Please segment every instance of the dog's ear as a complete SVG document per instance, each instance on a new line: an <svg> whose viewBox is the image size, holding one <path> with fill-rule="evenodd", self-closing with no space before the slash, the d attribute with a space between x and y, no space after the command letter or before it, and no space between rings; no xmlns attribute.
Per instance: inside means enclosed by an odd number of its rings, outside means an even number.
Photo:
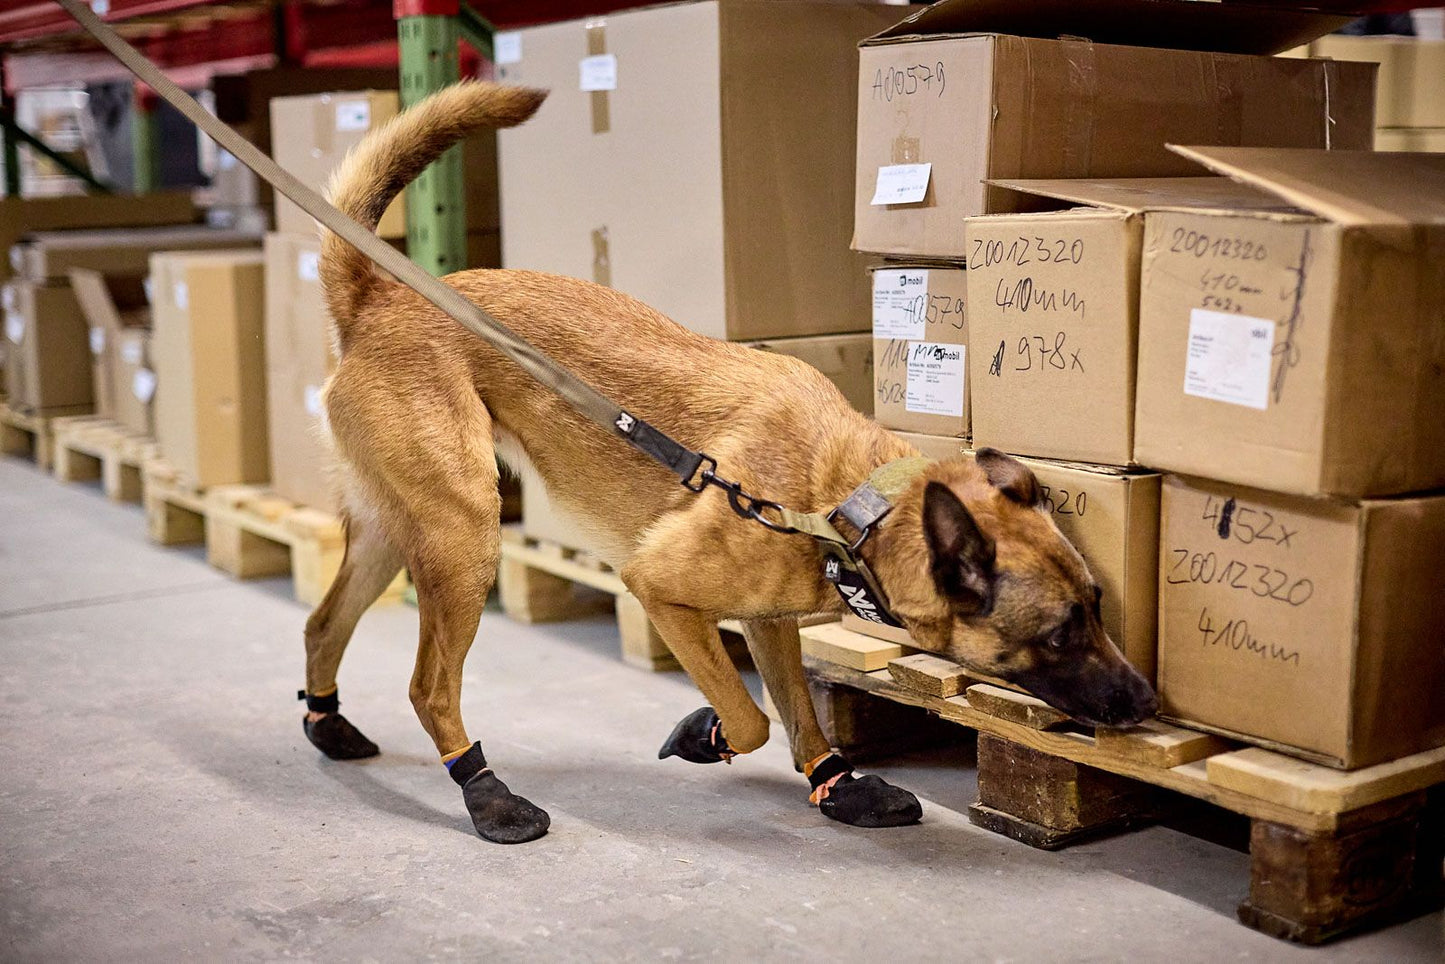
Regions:
<svg viewBox="0 0 1445 964"><path fill-rule="evenodd" d="M986 614L993 605L995 544L979 528L963 502L944 484L930 480L925 489L922 514L925 537L930 552L932 574L939 592L970 614Z"/></svg>
<svg viewBox="0 0 1445 964"><path fill-rule="evenodd" d="M1032 471L1020 462L996 449L986 447L976 452L976 462L984 471L990 482L1012 501L1028 507L1037 507L1043 503L1043 491Z"/></svg>

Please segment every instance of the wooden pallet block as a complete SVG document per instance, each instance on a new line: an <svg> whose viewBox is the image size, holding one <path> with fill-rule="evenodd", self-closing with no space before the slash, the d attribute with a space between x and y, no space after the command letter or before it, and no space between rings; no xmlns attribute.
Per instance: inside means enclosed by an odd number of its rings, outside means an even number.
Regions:
<svg viewBox="0 0 1445 964"><path fill-rule="evenodd" d="M7 401L0 399L0 454L32 459L41 470L50 471L54 456L52 423L57 418L83 414L88 406L65 408L42 414L25 412L11 406Z"/></svg>
<svg viewBox="0 0 1445 964"><path fill-rule="evenodd" d="M110 420L89 416L56 418L53 422L54 473L57 479L68 482L100 479L103 491L113 502L142 502L143 486L141 464L157 454L153 439L134 432Z"/></svg>
<svg viewBox="0 0 1445 964"><path fill-rule="evenodd" d="M181 545L205 542L205 505L203 493L180 478L179 473L167 462L157 458L143 461L141 466L142 486L142 503L146 513L148 538L159 545Z"/></svg>
<svg viewBox="0 0 1445 964"><path fill-rule="evenodd" d="M893 679L901 685L922 693L942 698L954 696L964 691L974 681L958 665L929 653L916 653L891 659L886 665Z"/></svg>
<svg viewBox="0 0 1445 964"><path fill-rule="evenodd" d="M1037 846L1057 847L1092 834L1149 819L1155 804L1140 787L1185 794L1252 819L1250 896L1238 910L1242 922L1274 935L1312 944L1441 904L1445 840L1445 748L1347 773L1155 721L1117 731L1090 732L1062 722L1057 729L1039 729L1039 718L1019 715L1017 695L981 690L945 698L900 685L888 672L863 672L818 659L808 659L809 676L927 710L980 733L980 802L970 816L977 823ZM1099 776L1128 778L1123 784Z"/></svg>

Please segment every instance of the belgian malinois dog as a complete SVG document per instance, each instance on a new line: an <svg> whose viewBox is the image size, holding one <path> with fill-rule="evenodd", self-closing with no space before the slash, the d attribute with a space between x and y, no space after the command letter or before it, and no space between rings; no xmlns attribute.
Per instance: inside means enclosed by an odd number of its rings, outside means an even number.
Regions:
<svg viewBox="0 0 1445 964"><path fill-rule="evenodd" d="M535 474L644 607L657 630L710 704L679 723L659 755L713 763L763 746L770 727L721 644L719 619L741 619L750 651L784 721L795 763L813 784L810 799L828 817L863 827L915 823L922 812L915 796L872 775L859 777L830 748L815 715L801 663L798 617L843 610L814 541L741 520L717 489L694 494L616 435L596 425L408 288L378 275L367 259L331 233L324 233L320 271L339 359L324 398L347 523L346 556L337 579L306 625L306 734L329 757L354 760L378 749L338 712L336 671L358 618L405 565L415 582L420 612L420 643L409 695L483 838L518 843L546 833L549 816L501 782L465 729L460 710L461 671L500 559L498 460ZM976 458L923 463L861 552L891 606L919 646L989 675L1018 683L1081 721L1104 725L1137 722L1156 709L1152 688L1124 659L1099 622L1099 589L1084 561L1041 507L1040 489L1030 470L1000 452L982 451ZM692 448L706 451L749 491L799 510L827 512L880 466L919 453L854 409L822 374L795 359L701 337L622 293L586 281L522 270L471 270L448 275L446 282L625 408ZM478 129L519 125L543 104L543 91L468 81L438 92L359 143L334 176L329 195L340 209L372 228L395 196L447 148Z"/></svg>

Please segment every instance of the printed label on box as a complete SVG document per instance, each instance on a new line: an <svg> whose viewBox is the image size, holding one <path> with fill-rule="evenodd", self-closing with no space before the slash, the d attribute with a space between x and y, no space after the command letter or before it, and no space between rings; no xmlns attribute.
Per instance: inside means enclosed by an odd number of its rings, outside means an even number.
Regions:
<svg viewBox="0 0 1445 964"><path fill-rule="evenodd" d="M585 92L615 90L617 85L617 57L613 54L600 54L583 58L580 62L580 89Z"/></svg>
<svg viewBox="0 0 1445 964"><path fill-rule="evenodd" d="M138 365L142 362L143 349L142 344L137 341L128 341L122 343L120 353L124 362L129 365Z"/></svg>
<svg viewBox="0 0 1445 964"><path fill-rule="evenodd" d="M367 131L371 125L370 118L370 102L366 100L352 100L337 103L335 109L335 127L337 131Z"/></svg>
<svg viewBox="0 0 1445 964"><path fill-rule="evenodd" d="M22 315L7 311L5 319L5 333L9 341L17 345L23 342L25 330L25 320Z"/></svg>
<svg viewBox="0 0 1445 964"><path fill-rule="evenodd" d="M965 346L939 343L918 342L908 345L905 403L906 412L962 417L965 389Z"/></svg>
<svg viewBox="0 0 1445 964"><path fill-rule="evenodd" d="M237 167L237 160L234 155L224 149L219 149L217 157L217 168L221 171L227 171Z"/></svg>
<svg viewBox="0 0 1445 964"><path fill-rule="evenodd" d="M96 325L89 328L89 344L90 350L93 356L99 356L103 354L106 341L106 336L105 329L101 326Z"/></svg>
<svg viewBox="0 0 1445 964"><path fill-rule="evenodd" d="M133 377L132 390L135 397L144 404L148 404L153 397L157 386L157 378L153 371L143 368L136 371Z"/></svg>
<svg viewBox="0 0 1445 964"><path fill-rule="evenodd" d="M20 245L15 245L10 248L9 258L12 269L17 272L21 272L23 263L23 253Z"/></svg>
<svg viewBox="0 0 1445 964"><path fill-rule="evenodd" d="M297 265L297 273L298 279L304 282L315 282L319 280L319 252L313 251L304 251L298 254Z"/></svg>
<svg viewBox="0 0 1445 964"><path fill-rule="evenodd" d="M1186 394L1262 410L1268 408L1268 394L1276 324L1271 320L1201 309L1191 310L1184 388Z"/></svg>
<svg viewBox="0 0 1445 964"><path fill-rule="evenodd" d="M177 308L184 310L188 310L189 306L189 299L188 286L186 282L180 281L173 284L173 302Z"/></svg>
<svg viewBox="0 0 1445 964"><path fill-rule="evenodd" d="M515 31L494 33L493 44L494 64L503 65L521 62L523 56L522 37L520 33Z"/></svg>
<svg viewBox="0 0 1445 964"><path fill-rule="evenodd" d="M18 298L15 290L13 286L7 285L2 289L0 289L0 305L6 311L14 311L18 310Z"/></svg>
<svg viewBox="0 0 1445 964"><path fill-rule="evenodd" d="M321 385L306 385L303 390L303 401L306 412L313 417L318 417L322 415L322 405L323 397Z"/></svg>
<svg viewBox="0 0 1445 964"><path fill-rule="evenodd" d="M906 269L902 270L877 270L873 272L873 310L872 333L874 338L919 340L926 337L926 312L928 301L929 273L927 269Z"/></svg>
<svg viewBox="0 0 1445 964"><path fill-rule="evenodd" d="M143 293L147 304L154 305L154 288L152 278L148 275L142 282Z"/></svg>
<svg viewBox="0 0 1445 964"><path fill-rule="evenodd" d="M926 194L931 172L931 163L880 166L878 170L875 192L870 203L876 205L908 204L922 201Z"/></svg>

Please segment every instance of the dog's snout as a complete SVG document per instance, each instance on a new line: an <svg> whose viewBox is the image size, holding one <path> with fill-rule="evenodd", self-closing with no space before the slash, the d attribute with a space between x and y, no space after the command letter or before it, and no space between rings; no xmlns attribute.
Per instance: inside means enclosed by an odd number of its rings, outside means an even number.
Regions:
<svg viewBox="0 0 1445 964"><path fill-rule="evenodd" d="M1109 701L1108 716L1111 721L1121 725L1134 724L1153 716L1158 711L1158 698L1152 686L1136 671L1131 668L1129 674L1122 683L1116 688Z"/></svg>

